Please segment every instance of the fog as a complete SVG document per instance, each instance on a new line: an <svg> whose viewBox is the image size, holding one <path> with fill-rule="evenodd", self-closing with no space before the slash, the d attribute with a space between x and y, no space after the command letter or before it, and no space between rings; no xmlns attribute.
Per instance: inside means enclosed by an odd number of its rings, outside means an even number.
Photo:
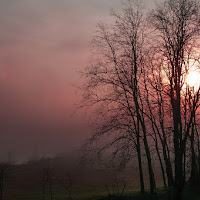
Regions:
<svg viewBox="0 0 200 200"><path fill-rule="evenodd" d="M1 136L0 143L1 148L0 159L6 159L9 149L14 149L17 160L24 160L28 159L36 148L41 156L54 155L60 152L70 152L79 148L81 144L88 135L87 122L82 119L81 116L74 115L74 105L79 102L80 95L72 85L80 81L80 76L78 71L83 70L87 63L89 55L89 42L96 29L96 24L100 21L108 21L111 7L119 11L121 4L120 0L48 0L0 0L0 22L1 26L0 31L0 132Z"/></svg>

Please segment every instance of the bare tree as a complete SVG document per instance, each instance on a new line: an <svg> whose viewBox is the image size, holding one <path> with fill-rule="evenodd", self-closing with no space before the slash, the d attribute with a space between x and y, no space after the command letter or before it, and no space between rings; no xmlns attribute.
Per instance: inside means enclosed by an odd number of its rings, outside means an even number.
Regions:
<svg viewBox="0 0 200 200"><path fill-rule="evenodd" d="M84 98L83 105L91 108L92 107L96 109L98 119L95 119L93 129L95 133L89 142L91 146L102 137L108 134L111 140L97 150L103 150L115 146L117 153L124 149L129 153L132 145L137 153L140 176L141 192L144 192L144 185L141 152L141 141L146 155L150 185L150 191L153 193L156 187L153 169L152 165L151 154L148 142L147 122L144 113L144 104L142 85L143 80L141 76L143 67L145 62L145 57L148 53L146 39L146 26L143 14L143 8L140 1L135 1L127 0L123 11L122 15L113 12L112 14L116 20L115 24L112 27L104 24L99 24L99 33L94 37L93 43L95 54L93 60L93 64L85 71L84 75L88 80L84 86Z"/></svg>
<svg viewBox="0 0 200 200"><path fill-rule="evenodd" d="M45 186L48 182L47 173L45 168L44 167L40 173L42 181L42 199L45 200Z"/></svg>
<svg viewBox="0 0 200 200"><path fill-rule="evenodd" d="M8 155L8 159L7 163L10 165L15 165L16 161L16 158L14 149L9 149Z"/></svg>
<svg viewBox="0 0 200 200"><path fill-rule="evenodd" d="M57 178L57 180L66 191L68 195L68 200L72 200L72 194L71 196L72 192L72 181L71 177L69 173L66 173L64 177Z"/></svg>
<svg viewBox="0 0 200 200"><path fill-rule="evenodd" d="M1 163L0 166L0 200L3 200L3 193L5 189L5 183L7 171L9 167L10 166L6 163Z"/></svg>
<svg viewBox="0 0 200 200"><path fill-rule="evenodd" d="M174 181L171 161L171 157L169 147L169 143L171 143L171 138L167 135L172 126L169 122L170 117L169 112L170 108L169 103L170 105L167 94L163 91L167 84L162 80L165 79L163 73L162 66L163 62L162 57L155 55L155 50L153 47L148 59L148 67L143 69L144 84L145 96L144 94L146 105L146 109L144 115L149 119L149 123L151 128L150 130L150 134L153 139L155 143L155 147L160 165L162 173L164 186L166 187L165 172L166 171L168 182L168 187L174 186ZM161 154L163 155L164 163L163 163ZM164 169L165 166L165 170Z"/></svg>
<svg viewBox="0 0 200 200"><path fill-rule="evenodd" d="M196 48L195 47L199 34L200 29L199 10L199 5L197 1L185 0L168 0L161 6L157 6L157 9L152 12L152 22L155 28L155 33L158 33L159 40L158 51L163 58L163 69L165 72L168 79L168 84L165 90L169 97L172 111L173 129L173 136L175 163L175 180L177 200L181 200L182 199L184 183L184 168L183 159L186 148L186 144L191 128L195 113L199 105L199 90L192 95L190 90L187 86L185 92L182 91L185 83L185 76L188 72L192 62L195 61ZM192 51L193 58L190 56Z"/></svg>
<svg viewBox="0 0 200 200"><path fill-rule="evenodd" d="M48 187L48 190L50 194L50 199L52 200L53 198L53 192L52 188L54 179L55 179L53 175L53 169L49 167L45 168L43 168L41 172L39 173L41 173L42 183L42 192L43 200L45 199L45 188Z"/></svg>
<svg viewBox="0 0 200 200"><path fill-rule="evenodd" d="M190 162L190 181L196 184L200 173L200 146L198 130L198 119L199 98L200 90L199 86L195 89L188 84L187 77L191 70L199 66L198 45L200 29L200 20L199 5L196 0L166 0L163 4L157 5L156 9L152 11L149 17L151 22L145 18L142 5L140 1L135 1L127 0L122 14L112 13L116 21L113 25L99 24L99 29L92 43L94 52L91 65L83 72L86 79L86 83L82 88L84 92L82 105L88 108L95 113L95 119L92 123L93 136L89 140L87 150L97 155L101 156L101 152L109 148L113 149L113 156L119 155L123 164L130 161L133 156L137 155L140 178L141 192L144 192L144 185L142 159L141 152L145 153L148 168L150 185L150 190L153 194L156 188L154 173L152 165L152 151L156 152L162 174L164 186L167 187L166 178L167 176L169 187L175 186L177 200L182 199L184 185L187 180L186 173L187 163ZM191 160L187 157L191 154Z"/></svg>
<svg viewBox="0 0 200 200"><path fill-rule="evenodd" d="M107 191L109 197L110 196L123 196L123 195L128 184L128 178L124 176L120 175L119 171L117 171L115 170L111 175L106 178L105 183L105 187Z"/></svg>

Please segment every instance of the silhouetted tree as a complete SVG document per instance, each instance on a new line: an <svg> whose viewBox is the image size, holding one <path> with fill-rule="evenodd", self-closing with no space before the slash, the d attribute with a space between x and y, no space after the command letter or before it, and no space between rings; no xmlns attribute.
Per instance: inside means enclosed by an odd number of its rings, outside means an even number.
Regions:
<svg viewBox="0 0 200 200"><path fill-rule="evenodd" d="M68 195L68 200L72 200L72 194L71 196L72 192L72 181L71 177L69 173L66 173L64 177L57 178L57 180L66 191Z"/></svg>
<svg viewBox="0 0 200 200"><path fill-rule="evenodd" d="M6 163L0 163L0 200L3 200L3 193L5 189L5 183L7 171L9 167L10 166Z"/></svg>
<svg viewBox="0 0 200 200"><path fill-rule="evenodd" d="M9 149L8 155L8 159L7 163L10 165L15 165L16 161L15 153L14 149Z"/></svg>
<svg viewBox="0 0 200 200"><path fill-rule="evenodd" d="M106 178L105 182L105 186L108 194L108 196L123 196L123 195L128 184L128 178L124 176L120 175L119 171L114 170L112 174Z"/></svg>
<svg viewBox="0 0 200 200"><path fill-rule="evenodd" d="M197 1L187 0L167 0L163 5L159 5L152 13L152 23L155 28L155 34L157 34L159 43L158 50L163 59L163 69L168 79L168 84L165 90L169 97L172 111L173 129L173 138L175 158L175 180L177 200L181 200L182 198L184 183L185 183L184 176L184 168L183 159L186 148L186 144L191 128L195 113L199 105L198 103L199 99L199 90L195 93L192 94L190 89L187 85L185 93L184 91L185 77L189 71L189 69L195 60L196 48L196 44L200 29L199 10L199 5Z"/></svg>
<svg viewBox="0 0 200 200"><path fill-rule="evenodd" d="M41 172L39 173L41 173L42 183L42 192L43 200L45 199L45 188L48 187L48 190L50 194L50 199L52 200L53 198L53 192L52 188L54 179L55 179L53 175L53 169L49 167L45 168L43 168Z"/></svg>
<svg viewBox="0 0 200 200"><path fill-rule="evenodd" d="M87 144L87 153L91 152L100 156L102 151L111 148L114 156L119 155L123 164L131 160L133 156L137 155L140 177L141 192L144 192L144 187L142 157L141 155L144 151L147 162L151 193L155 191L156 187L152 162L152 152L155 151L159 162L165 187L167 186L166 177L167 177L169 187L174 186L176 189L176 196L177 200L182 199L184 185L186 181L186 164L190 161L190 182L197 183L200 172L200 148L197 119L198 115L200 89L198 85L195 89L188 84L188 75L192 69L197 68L199 64L198 49L198 45L200 29L200 22L199 3L195 0L167 0L162 4L158 4L154 10L149 15L145 15L141 2L137 1L127 0L124 4L124 8L122 14L112 13L116 22L112 25L99 24L97 33L92 43L94 52L91 65L85 70L84 74L86 81L82 88L84 92L82 106L89 108L96 118L91 124L93 134ZM191 160L187 157L191 154Z"/></svg>
<svg viewBox="0 0 200 200"><path fill-rule="evenodd" d="M141 76L143 67L145 64L145 57L148 52L146 40L146 26L143 14L142 4L138 1L132 1L128 0L124 5L125 5L122 15L113 12L112 14L116 21L114 25L110 27L104 24L99 24L99 31L93 41L93 45L95 52L93 64L88 68L86 70L84 74L88 81L83 88L85 92L83 104L85 106L100 108L96 110L99 120L95 119L93 128L95 133L89 142L91 146L101 137L107 135L111 135L111 141L102 146L97 150L104 150L115 145L117 153L122 152L130 153L131 146L136 149L140 176L141 192L144 192L144 185L141 155L141 141L142 141L147 160L151 192L154 192L156 187L148 139L147 123L144 114L144 103L142 85L143 80Z"/></svg>

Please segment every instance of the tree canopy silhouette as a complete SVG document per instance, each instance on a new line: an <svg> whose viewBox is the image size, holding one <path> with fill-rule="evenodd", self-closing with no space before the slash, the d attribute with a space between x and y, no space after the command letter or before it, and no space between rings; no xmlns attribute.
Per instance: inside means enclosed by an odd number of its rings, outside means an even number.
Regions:
<svg viewBox="0 0 200 200"><path fill-rule="evenodd" d="M93 134L84 147L85 152L87 156L91 153L100 156L103 151L109 148L112 150L112 156L119 159L121 166L125 166L133 157L137 157L140 180L140 188L141 192L145 191L142 160L146 158L151 194L156 190L156 181L154 175L154 169L152 163L152 158L156 156L161 169L164 184L167 188L166 178L167 176L168 186L176 187L176 196L177 200L181 200L185 183L196 184L200 183L200 155L198 113L200 88L195 89L188 84L187 79L188 75L192 69L198 70L199 66L199 46L200 20L199 5L198 1L192 0L167 0L162 4L157 5L155 9L148 13L145 9L141 1L133 0L128 0L123 3L123 8L121 13L112 12L115 22L109 25L100 23L98 26L98 31L94 37L92 43L93 50L92 61L83 73L86 82L82 85L83 93L83 98L81 106L85 108L89 108L93 121L91 118L91 126ZM186 173L188 167L190 172L189 177ZM186 165L189 161L191 165Z"/></svg>

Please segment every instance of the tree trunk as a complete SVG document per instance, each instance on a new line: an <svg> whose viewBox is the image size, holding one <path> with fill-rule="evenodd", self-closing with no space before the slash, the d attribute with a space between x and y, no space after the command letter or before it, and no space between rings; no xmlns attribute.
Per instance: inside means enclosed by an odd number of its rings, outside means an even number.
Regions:
<svg viewBox="0 0 200 200"><path fill-rule="evenodd" d="M165 161L166 169L167 176L168 180L168 187L170 187L174 186L174 181L172 169L171 162L169 158L167 156L166 151L164 146L163 148L163 156Z"/></svg>
<svg viewBox="0 0 200 200"><path fill-rule="evenodd" d="M182 141L182 137L180 133L180 122L177 116L177 113L175 113L174 120L174 140L175 158L175 176L176 194L176 200L182 200L183 194L184 183L183 166L183 153L181 149Z"/></svg>
<svg viewBox="0 0 200 200"><path fill-rule="evenodd" d="M143 193L145 192L144 185L143 168L142 170L141 152L140 143L139 137L137 134L137 149L138 163L139 168L140 180L140 192Z"/></svg>
<svg viewBox="0 0 200 200"><path fill-rule="evenodd" d="M150 192L153 193L154 193L155 189L156 191L156 186L154 174L152 166L151 157L148 144L146 136L146 132L144 132L144 143L146 155L148 164L149 177L150 185Z"/></svg>
<svg viewBox="0 0 200 200"><path fill-rule="evenodd" d="M194 130L195 132L194 125L195 125L193 121L192 127L190 140L191 142L191 152L192 156L191 165L191 169L190 184L193 185L198 185L199 180L198 175L198 171L197 167L196 156L194 148Z"/></svg>
<svg viewBox="0 0 200 200"><path fill-rule="evenodd" d="M164 187L167 188L166 180L165 177L165 173L162 161L159 150L158 146L158 142L156 137L156 151L158 156L161 169L163 181Z"/></svg>
<svg viewBox="0 0 200 200"><path fill-rule="evenodd" d="M170 158L170 154L168 150L167 139L166 141L166 136L164 128L163 121L160 121L160 123L162 131L163 139L162 137L160 133L159 132L159 137L162 145L163 155L165 163L166 168L166 172L168 180L168 187L170 187L174 186L174 181L172 167Z"/></svg>

